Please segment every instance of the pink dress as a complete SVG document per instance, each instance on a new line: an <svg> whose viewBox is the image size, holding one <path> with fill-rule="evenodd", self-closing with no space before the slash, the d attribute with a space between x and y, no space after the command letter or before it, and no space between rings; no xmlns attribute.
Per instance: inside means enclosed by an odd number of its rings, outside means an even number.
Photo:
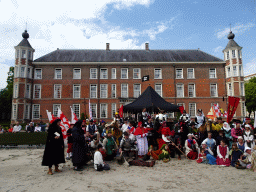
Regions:
<svg viewBox="0 0 256 192"><path fill-rule="evenodd" d="M229 157L229 150L227 146L222 147L220 144L217 148L217 157L216 161L217 165L221 165L230 166L230 162L231 164ZM223 158L226 158L226 161L223 160Z"/></svg>

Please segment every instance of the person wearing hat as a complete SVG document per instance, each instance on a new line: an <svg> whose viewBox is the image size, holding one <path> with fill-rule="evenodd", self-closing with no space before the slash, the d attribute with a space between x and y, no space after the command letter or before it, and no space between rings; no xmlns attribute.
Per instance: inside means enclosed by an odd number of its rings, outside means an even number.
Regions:
<svg viewBox="0 0 256 192"><path fill-rule="evenodd" d="M97 127L92 118L89 122L89 125L87 125L86 132L89 136L91 138L93 138L95 133L97 132Z"/></svg>
<svg viewBox="0 0 256 192"><path fill-rule="evenodd" d="M117 123L121 123L121 119L118 112L116 112L113 120L117 122Z"/></svg>
<svg viewBox="0 0 256 192"><path fill-rule="evenodd" d="M242 136L243 135L243 131L241 127L241 121L240 120L236 120L236 124L234 128L231 129L231 135L233 138L233 142L237 142L237 140L238 136Z"/></svg>
<svg viewBox="0 0 256 192"><path fill-rule="evenodd" d="M229 147L230 150L232 148L232 144L233 142L232 141L233 139L231 135L231 130L230 125L226 122L224 122L223 125L222 129L220 129L224 131L224 136L226 139L226 143Z"/></svg>
<svg viewBox="0 0 256 192"><path fill-rule="evenodd" d="M159 149L161 149L163 144L167 144L168 145L171 141L171 137L174 137L175 133L175 132L170 130L170 128L166 126L166 122L163 123L163 128L161 129L161 133L162 137L159 141Z"/></svg>
<svg viewBox="0 0 256 192"><path fill-rule="evenodd" d="M197 135L198 131L197 127L196 126L197 124L193 121L192 121L189 126L188 131L189 129L189 133Z"/></svg>
<svg viewBox="0 0 256 192"><path fill-rule="evenodd" d="M72 130L73 126L74 128L74 124L72 123L71 122L70 127L67 131L67 144L68 146L66 159L69 160L71 159L69 158L72 158L73 145Z"/></svg>
<svg viewBox="0 0 256 192"><path fill-rule="evenodd" d="M101 120L100 124L97 128L100 135L102 135L103 131L105 127L106 123L104 120Z"/></svg>
<svg viewBox="0 0 256 192"><path fill-rule="evenodd" d="M247 146L251 148L253 148L254 144L254 138L253 131L251 129L250 125L246 124L245 126L245 130L243 132L243 137L245 142L245 146Z"/></svg>
<svg viewBox="0 0 256 192"><path fill-rule="evenodd" d="M245 152L245 144L242 136L238 136L237 141L237 147L243 152Z"/></svg>
<svg viewBox="0 0 256 192"><path fill-rule="evenodd" d="M247 125L249 125L252 131L253 129L254 131L254 127L252 123L251 124L251 119L248 117L245 118L244 126Z"/></svg>
<svg viewBox="0 0 256 192"><path fill-rule="evenodd" d="M188 115L185 110L183 110L183 114L180 116L179 121L183 122L188 123L191 121L189 113Z"/></svg>
<svg viewBox="0 0 256 192"><path fill-rule="evenodd" d="M205 117L203 113L202 109L198 109L198 112L195 119L196 127L197 129L201 127L203 124L204 126L206 119L205 121Z"/></svg>
<svg viewBox="0 0 256 192"><path fill-rule="evenodd" d="M247 168L251 168L251 165L250 165L252 161L252 152L251 148L247 147L245 148L245 152L243 156L244 157L246 158L244 159L239 159L240 167L236 166L236 168L243 168L243 169ZM254 161L255 163L255 159L253 159Z"/></svg>
<svg viewBox="0 0 256 192"><path fill-rule="evenodd" d="M147 135L148 134L146 129L143 126L142 122L138 122L138 126L135 131L134 134L137 140L138 154L140 156L145 156L143 155L147 154L148 150L148 146Z"/></svg>
<svg viewBox="0 0 256 192"><path fill-rule="evenodd" d="M110 130L109 130L105 133L107 133L107 135L103 141L103 146L106 152L106 160L109 161L113 160L116 154L115 151L117 149L117 145L112 135L112 131Z"/></svg>
<svg viewBox="0 0 256 192"><path fill-rule="evenodd" d="M212 123L212 136L215 140L217 138L218 134L219 130L220 131L223 126L223 122L221 117L217 117L217 122Z"/></svg>
<svg viewBox="0 0 256 192"><path fill-rule="evenodd" d="M124 119L124 123L121 128L121 129L123 133L127 131L125 130L127 130L129 126L128 123L128 119L126 118Z"/></svg>
<svg viewBox="0 0 256 192"><path fill-rule="evenodd" d="M195 139L193 139L193 134L189 133L187 136L188 138L185 142L185 151L186 155L189 159L194 160L198 158L199 150L198 145Z"/></svg>

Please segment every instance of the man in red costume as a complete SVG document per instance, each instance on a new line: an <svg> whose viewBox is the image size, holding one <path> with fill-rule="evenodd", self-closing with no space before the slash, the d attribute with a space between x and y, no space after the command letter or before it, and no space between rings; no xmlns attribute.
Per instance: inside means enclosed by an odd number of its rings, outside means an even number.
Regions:
<svg viewBox="0 0 256 192"><path fill-rule="evenodd" d="M160 132L162 135L162 137L159 141L159 149L161 149L162 145L165 144L169 144L171 141L171 136L172 138L175 134L174 130L171 131L169 127L166 126L166 122L164 122L161 129L159 130L162 132Z"/></svg>

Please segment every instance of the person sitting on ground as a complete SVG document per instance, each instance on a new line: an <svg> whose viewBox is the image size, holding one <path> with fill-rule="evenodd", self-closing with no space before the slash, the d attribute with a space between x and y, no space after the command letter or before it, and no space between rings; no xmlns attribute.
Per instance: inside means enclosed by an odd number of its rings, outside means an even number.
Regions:
<svg viewBox="0 0 256 192"><path fill-rule="evenodd" d="M18 121L15 126L13 128L13 133L20 132L22 128L21 124L20 126Z"/></svg>
<svg viewBox="0 0 256 192"><path fill-rule="evenodd" d="M209 147L210 148L212 152L214 152L216 143L215 139L212 138L212 133L210 132L208 132L208 138L205 139L202 143L206 144L208 148Z"/></svg>
<svg viewBox="0 0 256 192"><path fill-rule="evenodd" d="M250 125L248 124L245 125L245 130L243 132L243 137L245 142L245 146L252 148L254 145L254 137L253 132L250 128Z"/></svg>
<svg viewBox="0 0 256 192"><path fill-rule="evenodd" d="M103 161L103 157L100 151L102 150L103 146L100 144L98 144L96 152L94 154L94 167L96 171L110 170L110 166L106 163Z"/></svg>
<svg viewBox="0 0 256 192"><path fill-rule="evenodd" d="M230 152L231 160L231 166L234 167L235 167L236 163L238 160L238 159L242 159L243 152L239 149L236 143L233 143L232 146L232 148Z"/></svg>
<svg viewBox="0 0 256 192"><path fill-rule="evenodd" d="M188 136L188 138L185 142L185 149L186 149L185 151L186 155L189 159L194 160L198 158L198 155L199 151L197 142L192 137L194 136L191 134L186 135Z"/></svg>
<svg viewBox="0 0 256 192"><path fill-rule="evenodd" d="M220 145L217 146L217 157L216 161L217 165L230 166L229 153L229 149L225 142L225 140L221 140Z"/></svg>
<svg viewBox="0 0 256 192"><path fill-rule="evenodd" d="M36 123L36 128L35 126L34 132L41 132L41 128L38 123L37 125Z"/></svg>
<svg viewBox="0 0 256 192"><path fill-rule="evenodd" d="M207 146L203 141L202 146L202 147L205 151L205 153L207 161L205 163L212 165L216 165L216 157L215 159L214 154L209 146L208 148Z"/></svg>
<svg viewBox="0 0 256 192"><path fill-rule="evenodd" d="M137 148L134 140L130 139L129 134L128 132L124 132L124 136L121 141L120 144L119 152L121 155L121 153L126 157L136 157L137 159Z"/></svg>
<svg viewBox="0 0 256 192"><path fill-rule="evenodd" d="M196 159L197 163L206 163L207 165L208 161L206 157L205 150L206 152L205 148L202 148L201 146L200 151L197 161Z"/></svg>
<svg viewBox="0 0 256 192"><path fill-rule="evenodd" d="M113 160L116 155L115 149L116 151L117 147L117 146L115 142L113 136L112 138L112 133L113 132L109 131L108 130L106 138L103 141L103 146L106 152L106 161L110 161Z"/></svg>
<svg viewBox="0 0 256 192"><path fill-rule="evenodd" d="M237 140L238 142L237 143L235 142L236 143L238 148L244 153L245 151L245 144L242 136L238 136Z"/></svg>
<svg viewBox="0 0 256 192"><path fill-rule="evenodd" d="M242 157L242 158L238 159L239 163L239 166L237 163L236 168L241 169L246 169L246 168L250 169L251 167L252 157L251 148L247 147L245 148L245 152L243 156ZM244 160L243 158L244 156L245 158Z"/></svg>

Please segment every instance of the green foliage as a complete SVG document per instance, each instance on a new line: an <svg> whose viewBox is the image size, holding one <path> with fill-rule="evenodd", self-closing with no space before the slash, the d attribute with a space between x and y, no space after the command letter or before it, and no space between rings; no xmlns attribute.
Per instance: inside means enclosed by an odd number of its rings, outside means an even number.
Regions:
<svg viewBox="0 0 256 192"><path fill-rule="evenodd" d="M80 119L82 120L86 120L85 113L81 113L81 115Z"/></svg>
<svg viewBox="0 0 256 192"><path fill-rule="evenodd" d="M248 111L250 115L252 113L250 112L256 111L256 101L255 103L256 99L256 77L254 77L250 79L249 82L245 83L245 95L246 103L245 101L247 111Z"/></svg>

